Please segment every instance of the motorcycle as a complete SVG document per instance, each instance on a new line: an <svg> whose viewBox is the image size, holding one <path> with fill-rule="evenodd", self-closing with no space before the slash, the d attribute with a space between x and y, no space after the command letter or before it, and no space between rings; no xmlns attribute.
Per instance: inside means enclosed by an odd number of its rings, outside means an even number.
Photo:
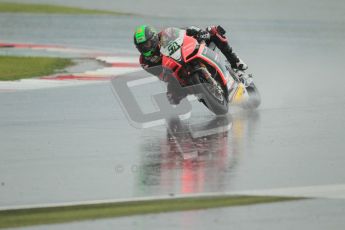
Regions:
<svg viewBox="0 0 345 230"><path fill-rule="evenodd" d="M261 101L259 92L253 81L252 75L247 74L243 71L233 70L230 64L218 49L212 43L207 46L205 42L199 42L193 37L187 35L185 30L173 27L169 27L162 31L161 38L161 47L160 51L163 57L162 62L163 70L167 72L177 80L183 88L187 88L189 94L194 94L198 99L202 103L211 111L217 115L222 115L227 113L229 109L229 105L238 105L248 109L254 109L258 107Z"/></svg>

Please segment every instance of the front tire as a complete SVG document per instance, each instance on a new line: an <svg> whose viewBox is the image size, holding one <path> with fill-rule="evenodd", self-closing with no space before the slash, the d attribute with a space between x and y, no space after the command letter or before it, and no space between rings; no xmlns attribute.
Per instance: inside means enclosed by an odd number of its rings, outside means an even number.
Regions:
<svg viewBox="0 0 345 230"><path fill-rule="evenodd" d="M223 88L218 81L215 80L215 81L217 85L212 84L200 73L195 73L193 77L193 81L195 85L195 93L201 102L211 111L217 115L223 115L227 113L228 111L228 101L226 95Z"/></svg>

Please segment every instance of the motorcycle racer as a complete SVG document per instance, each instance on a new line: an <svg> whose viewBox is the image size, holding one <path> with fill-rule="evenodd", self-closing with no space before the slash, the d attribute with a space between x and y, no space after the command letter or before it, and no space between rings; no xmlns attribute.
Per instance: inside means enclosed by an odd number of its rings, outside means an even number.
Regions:
<svg viewBox="0 0 345 230"><path fill-rule="evenodd" d="M142 25L137 27L134 34L134 43L141 55L139 60L143 69L154 75L159 77L162 80L168 82L167 91L168 89L167 96L171 104L177 104L187 95L182 90L178 90L182 87L176 85L176 81L171 81L165 78L164 74L162 74L163 69L161 68L162 62L162 57L160 51L160 44L161 32L158 33L152 26ZM194 37L199 42L204 41L208 46L212 41L224 55L231 65L232 69L245 70L249 67L234 53L225 36L226 31L219 25L217 26L209 26L204 30L195 26L186 27L186 35Z"/></svg>

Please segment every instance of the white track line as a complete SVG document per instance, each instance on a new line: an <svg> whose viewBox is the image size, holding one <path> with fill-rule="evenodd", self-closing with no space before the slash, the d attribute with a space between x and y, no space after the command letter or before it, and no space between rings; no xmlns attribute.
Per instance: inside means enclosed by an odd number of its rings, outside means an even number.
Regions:
<svg viewBox="0 0 345 230"><path fill-rule="evenodd" d="M0 81L0 90L4 91L4 92L8 91L25 90L41 89L48 88L52 88L64 86L74 86L88 84L93 82L87 81L72 80L64 81L59 80L31 79L22 79L24 80L14 81Z"/></svg>
<svg viewBox="0 0 345 230"><path fill-rule="evenodd" d="M103 61L107 63L123 63L121 62L130 63L139 63L139 57L137 56L131 56L127 57L123 56L101 56L96 58L98 60Z"/></svg>
<svg viewBox="0 0 345 230"><path fill-rule="evenodd" d="M335 185L319 185L315 186L299 187L283 188L258 190L240 191L213 193L184 194L171 196L142 197L136 198L114 199L97 200L89 201L66 202L60 203L50 203L30 205L4 206L0 207L0 211L9 210L28 209L37 208L60 207L83 205L103 204L124 202L137 201L144 201L166 199L183 198L204 197L208 197L234 195L240 195L263 196L275 196L311 198L343 199L345 199L345 184L337 184Z"/></svg>
<svg viewBox="0 0 345 230"><path fill-rule="evenodd" d="M87 71L84 73L83 73L86 77L87 75L94 76L111 76L125 74L139 71L142 68L135 68L117 67L105 67L107 68L103 68L92 71Z"/></svg>

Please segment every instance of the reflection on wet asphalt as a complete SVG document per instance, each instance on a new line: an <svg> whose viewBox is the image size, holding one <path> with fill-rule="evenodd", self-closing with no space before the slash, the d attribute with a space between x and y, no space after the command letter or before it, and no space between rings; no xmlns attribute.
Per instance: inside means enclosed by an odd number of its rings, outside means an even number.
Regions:
<svg viewBox="0 0 345 230"><path fill-rule="evenodd" d="M1 41L57 44L117 52L136 53L135 48L132 44L132 30L137 24L148 23L159 27L174 26L221 24L229 31L230 40L235 50L249 65L262 96L263 103L257 111L252 112L233 109L227 118L217 119L198 103L193 103L192 119L181 121L171 120L168 125L146 129L137 129L130 125L114 96L109 83L83 86L0 94L0 206L117 198L203 192L213 192L330 184L343 184L345 180L344 168L345 92L342 87L345 83L342 65L345 55L344 5L342 1L318 2L311 5L307 2L284 2L282 7L275 1L267 1L273 4L260 4L250 0L236 3L238 13L206 18L193 14L186 21L187 12L181 11L186 17L172 18L91 16L61 16L0 14L0 37ZM144 217L126 218L94 223L104 228L110 225L131 226L136 224L152 228L156 224L162 228L188 228L192 225L201 227L234 225L248 229L269 227L273 229L296 228L312 229L332 226L336 229L344 224L340 217L345 213L343 203L321 200L290 204L281 204L197 212L167 215L158 223L154 215ZM152 107L150 88L140 88L136 93L141 98L143 107ZM195 132L195 125L204 124L203 128L216 123L220 124L221 131L216 133ZM94 228L93 223L75 223L75 228ZM196 9L210 9L198 4ZM167 15L171 15L176 8L172 7ZM130 9L127 2L123 9ZM0 54L6 54L6 50L0 50ZM242 17L238 12L249 14ZM310 217L304 213L314 213Z"/></svg>
<svg viewBox="0 0 345 230"><path fill-rule="evenodd" d="M143 195L148 192L160 194L179 193L185 194L190 193L198 193L216 191L225 191L228 184L231 184L231 174L235 169L241 150L241 139L245 128L251 129L252 127L244 127L256 121L258 114L254 112L248 116L248 120L244 122L239 119L233 119L230 115L226 117L218 117L208 116L208 121L201 122L202 125L193 125L188 122L175 119L169 121L166 132L166 137L156 139L152 139L142 144L143 156L140 163L140 171L138 179L139 186L147 189Z"/></svg>

